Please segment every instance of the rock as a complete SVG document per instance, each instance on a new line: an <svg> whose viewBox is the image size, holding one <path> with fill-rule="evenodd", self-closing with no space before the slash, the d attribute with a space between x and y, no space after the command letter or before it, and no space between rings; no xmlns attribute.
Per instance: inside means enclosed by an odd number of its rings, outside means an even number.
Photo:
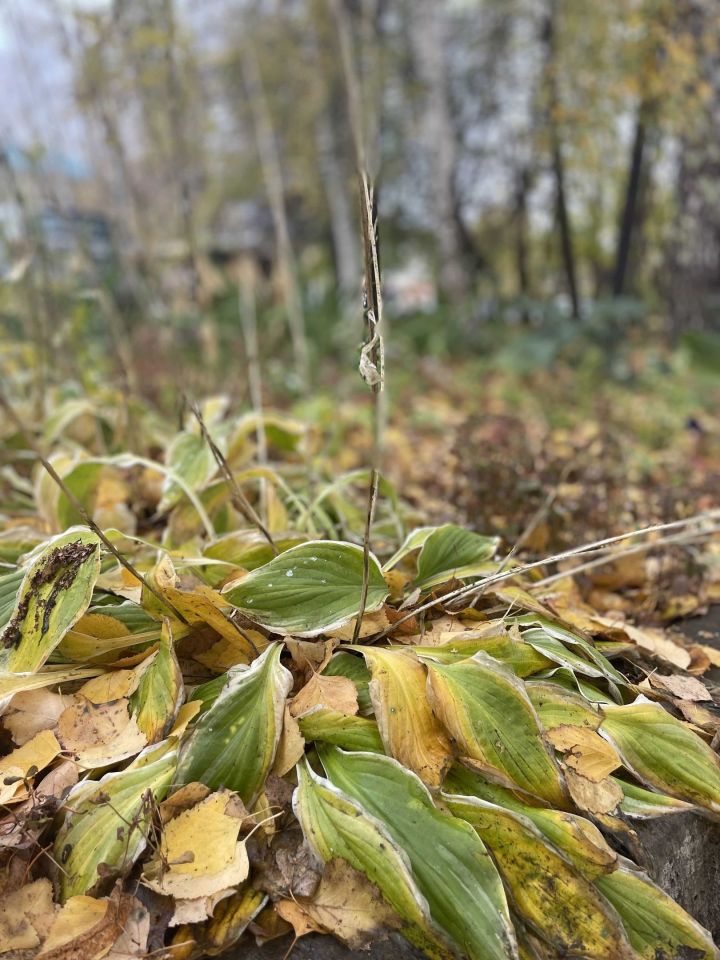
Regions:
<svg viewBox="0 0 720 960"><path fill-rule="evenodd" d="M422 960L423 954L414 948L398 935L393 935L387 940L378 942L368 951L351 951L331 936L311 934L298 940L289 956L294 960ZM225 955L230 960L284 960L292 943L292 937L284 937L260 947L247 940L243 940L238 946Z"/></svg>

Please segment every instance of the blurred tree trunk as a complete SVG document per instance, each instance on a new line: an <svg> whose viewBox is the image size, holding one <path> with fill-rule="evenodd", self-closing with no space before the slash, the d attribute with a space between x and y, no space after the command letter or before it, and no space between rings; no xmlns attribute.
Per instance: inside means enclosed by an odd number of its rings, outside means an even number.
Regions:
<svg viewBox="0 0 720 960"><path fill-rule="evenodd" d="M646 104L642 103L638 109L631 151L625 195L619 229L618 241L613 278L612 295L617 298L623 295L627 286L633 285L630 273L631 264L635 262L637 258L631 258L631 243L633 232L637 235L641 227L642 204L640 200L646 137L646 127L644 119Z"/></svg>
<svg viewBox="0 0 720 960"><path fill-rule="evenodd" d="M555 188L555 206L556 218L559 231L562 261L573 318L580 319L580 300L578 288L576 262L567 198L565 166L559 121L560 103L557 81L556 31L557 9L557 0L550 0L542 26L542 38L545 54L545 79L547 103L547 116L551 153L551 166Z"/></svg>
<svg viewBox="0 0 720 960"><path fill-rule="evenodd" d="M515 225L515 252L518 287L521 297L530 297L531 285L529 257L529 248L528 195L530 190L531 180L530 170L524 165L516 174L515 203L514 217ZM528 318L524 317L526 323Z"/></svg>
<svg viewBox="0 0 720 960"><path fill-rule="evenodd" d="M718 132L720 128L720 49L717 42L707 43L707 37L717 37L718 7L703 0L682 0L681 10L684 27L694 38L700 81L706 91L701 103L693 111L687 131L680 144L680 158L676 190L677 213L670 252L670 291L672 326L676 335L687 329L720 329L720 150L718 146Z"/></svg>
<svg viewBox="0 0 720 960"><path fill-rule="evenodd" d="M427 152L433 163L431 187L435 230L438 244L440 289L443 296L451 302L458 302L467 297L473 285L468 262L467 238L459 214L455 183L457 164L457 135L451 115L445 60L445 4L436 0L414 0L412 15L412 35L417 73L425 92L424 135Z"/></svg>

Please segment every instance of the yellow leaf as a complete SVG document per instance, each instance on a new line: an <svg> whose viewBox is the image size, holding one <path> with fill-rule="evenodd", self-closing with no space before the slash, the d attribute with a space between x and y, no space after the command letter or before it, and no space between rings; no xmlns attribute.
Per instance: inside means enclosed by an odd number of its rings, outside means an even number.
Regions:
<svg viewBox="0 0 720 960"><path fill-rule="evenodd" d="M357 689L352 680L341 676L326 676L314 673L310 680L290 702L290 712L293 717L300 717L319 705L335 710L345 715L354 715L358 712Z"/></svg>
<svg viewBox="0 0 720 960"><path fill-rule="evenodd" d="M372 674L369 688L381 737L386 751L402 764L412 770L429 786L438 786L452 755L450 741L430 708L426 691L427 677L424 665L410 652L365 647L361 648Z"/></svg>
<svg viewBox="0 0 720 960"><path fill-rule="evenodd" d="M49 730L44 730L35 735L32 739L0 760L0 804L23 799L27 796L27 791L22 782L18 782L17 778L26 778L34 767L36 773L45 768L61 751L61 746L53 732Z"/></svg>
<svg viewBox="0 0 720 960"><path fill-rule="evenodd" d="M565 755L564 762L579 774L596 783L602 781L613 771L622 765L621 757L610 743L589 727L565 724L553 728L547 733L547 737L556 749Z"/></svg>
<svg viewBox="0 0 720 960"><path fill-rule="evenodd" d="M158 893L175 896L176 900L195 899L212 896L242 882L248 876L249 864L244 842L237 840L246 811L233 792L221 790L212 794L198 804L182 812L165 825L162 835L158 855L146 865L143 882Z"/></svg>
<svg viewBox="0 0 720 960"><path fill-rule="evenodd" d="M5 953L12 951L31 950L39 947L45 938L53 922L56 908L53 902L52 887L50 880L43 878L12 891L4 893L0 903L0 952Z"/></svg>
<svg viewBox="0 0 720 960"><path fill-rule="evenodd" d="M273 772L276 776L283 777L292 769L304 754L305 746L305 740L302 734L297 720L292 715L286 703L284 714L283 727L273 766Z"/></svg>

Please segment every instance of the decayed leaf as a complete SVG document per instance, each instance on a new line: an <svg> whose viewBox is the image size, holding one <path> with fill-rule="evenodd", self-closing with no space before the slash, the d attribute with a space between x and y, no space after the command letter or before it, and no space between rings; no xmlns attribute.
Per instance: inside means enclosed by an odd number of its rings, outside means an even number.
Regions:
<svg viewBox="0 0 720 960"><path fill-rule="evenodd" d="M283 900L275 903L274 908L280 917L292 926L295 938L299 938L313 932L320 933L326 932L320 923L312 919L312 918L300 902L293 900Z"/></svg>
<svg viewBox="0 0 720 960"><path fill-rule="evenodd" d="M425 668L412 653L362 646L361 650L370 669L372 677L369 688L381 737L387 752L416 773L424 782L433 787L439 785L442 775L452 756L452 750L448 737L429 707L426 691L427 677Z"/></svg>
<svg viewBox="0 0 720 960"><path fill-rule="evenodd" d="M214 789L224 786L237 792L246 804L251 805L259 793L273 762L281 732L285 700L292 685L292 675L280 663L281 645L273 644L247 669L235 668L228 673L226 683L208 710L203 713L182 743L176 781L181 784L196 780Z"/></svg>
<svg viewBox="0 0 720 960"><path fill-rule="evenodd" d="M306 922L308 931L314 930L331 933L353 950L365 949L373 942L384 937L401 926L400 919L383 898L379 890L360 872L343 859L332 859L326 864L318 890L312 900L284 901L275 907L281 916L293 925L297 937L301 935L298 931L298 923Z"/></svg>
<svg viewBox="0 0 720 960"><path fill-rule="evenodd" d="M117 891L111 898L101 899L81 895L72 897L58 911L38 958L44 960L98 960L105 955L121 933L131 905L130 898L124 897Z"/></svg>
<svg viewBox="0 0 720 960"><path fill-rule="evenodd" d="M327 676L320 674L313 674L308 682L293 699L290 703L290 712L293 717L300 717L317 707L321 706L349 716L355 715L358 711L357 690L354 683L346 677L336 676Z"/></svg>
<svg viewBox="0 0 720 960"><path fill-rule="evenodd" d="M433 709L457 743L462 754L494 769L527 792L562 808L566 801L559 770L543 740L539 721L522 682L508 669L483 653L478 653L470 660L454 664L428 664L429 687Z"/></svg>
<svg viewBox="0 0 720 960"><path fill-rule="evenodd" d="M281 777L288 773L304 755L305 747L305 741L298 722L291 714L290 708L286 705L284 711L282 731L273 766L273 771L277 776Z"/></svg>
<svg viewBox="0 0 720 960"><path fill-rule="evenodd" d="M311 541L285 551L238 582L229 584L225 591L230 602L242 610L247 617L279 633L309 636L339 627L355 616L360 608L363 580L363 550L356 545L342 542ZM371 554L370 559L366 612L370 613L382 607L388 592L378 561Z"/></svg>
<svg viewBox="0 0 720 960"><path fill-rule="evenodd" d="M62 639L65 633L87 609L100 569L100 539L88 530L78 529L56 538L42 551L27 571L20 588L12 615L0 637L0 646L3 650L3 668L14 673L33 672L39 669Z"/></svg>
<svg viewBox="0 0 720 960"><path fill-rule="evenodd" d="M249 863L244 841L238 841L238 835L247 812L234 794L228 791L219 791L212 794L193 807L180 813L166 824L161 835L159 848L146 866L143 875L143 882L158 893L173 896L177 901L186 900L194 901L202 909L193 911L194 920L190 921L187 914L175 918L182 922L195 922L207 918L206 905L214 906L212 898L236 886L247 878Z"/></svg>
<svg viewBox="0 0 720 960"><path fill-rule="evenodd" d="M432 919L474 960L515 956L515 940L502 883L485 847L468 824L437 809L427 789L418 778L393 759L375 754L346 753L336 748L320 747L318 751L331 781L365 810L384 824L394 841L405 852L418 885L429 905ZM467 903L472 903L475 909L468 911Z"/></svg>
<svg viewBox="0 0 720 960"><path fill-rule="evenodd" d="M262 909L268 897L261 892L246 886L246 888L221 901L214 910L211 919L203 928L201 946L206 955L215 956L229 949L238 941L249 925Z"/></svg>
<svg viewBox="0 0 720 960"><path fill-rule="evenodd" d="M662 792L700 805L718 813L720 812L720 760L715 752L683 722L674 718L660 706L639 698L632 705L605 707L601 730L613 743L622 757L624 765L641 781Z"/></svg>
<svg viewBox="0 0 720 960"><path fill-rule="evenodd" d="M57 727L57 736L63 750L72 754L82 769L109 766L138 753L147 745L147 737L138 727L136 720L129 714L129 700L124 698L97 705L79 694L72 705L65 710L59 719Z"/></svg>
<svg viewBox="0 0 720 960"><path fill-rule="evenodd" d="M28 794L24 779L31 779L55 759L61 751L61 745L51 730L43 730L22 746L0 759L0 805L25 799Z"/></svg>
<svg viewBox="0 0 720 960"><path fill-rule="evenodd" d="M426 953L431 960L446 960L454 953L431 921L426 899L420 892L410 871L406 857L382 824L329 782L316 775L306 762L298 767L299 785L293 800L294 810L308 842L320 859L326 862L339 856L361 872L379 889L386 900L404 922L401 931L406 938Z"/></svg>
<svg viewBox="0 0 720 960"><path fill-rule="evenodd" d="M619 914L633 949L641 960L684 960L691 957L695 960L718 960L720 952L713 943L711 934L698 923L665 893L651 882L645 875L627 863L612 874L596 879L596 885Z"/></svg>
<svg viewBox="0 0 720 960"><path fill-rule="evenodd" d="M565 754L564 762L579 774L596 783L606 779L609 774L621 766L622 762L614 747L606 740L586 726L562 725L550 729L546 735L557 751Z"/></svg>
<svg viewBox="0 0 720 960"><path fill-rule="evenodd" d="M130 904L127 918L124 923L122 931L107 955L107 960L140 960L147 955L151 923L150 913L142 903L135 898L130 898Z"/></svg>
<svg viewBox="0 0 720 960"><path fill-rule="evenodd" d="M373 612L364 614L358 635L358 639L364 639L385 630L391 623L384 608ZM357 618L353 617L346 625L327 632L330 637L345 643L351 643L355 638L355 627Z"/></svg>
<svg viewBox="0 0 720 960"><path fill-rule="evenodd" d="M0 901L0 955L17 951L28 951L39 947L46 938L54 920L56 907L53 902L52 887L50 880L43 878L4 894Z"/></svg>
<svg viewBox="0 0 720 960"><path fill-rule="evenodd" d="M59 887L62 900L92 891L108 876L121 874L130 868L145 847L147 840L146 831L152 812L147 799L162 800L173 778L177 761L177 744L173 741L166 741L144 751L123 771L107 774L99 781L81 781L67 796L65 818L56 835L52 854L60 865Z"/></svg>
<svg viewBox="0 0 720 960"><path fill-rule="evenodd" d="M548 841L558 850L585 876L591 878L615 869L618 859L617 855L609 846L596 826L588 820L575 814L529 805L507 788L489 783L472 771L456 764L451 770L443 785L444 793L477 798L523 815L532 822Z"/></svg>
<svg viewBox="0 0 720 960"><path fill-rule="evenodd" d="M609 777L598 781L591 780L572 769L566 769L565 778L570 795L573 801L578 808L591 814L606 814L614 811L623 798L623 793L616 781Z"/></svg>
<svg viewBox="0 0 720 960"><path fill-rule="evenodd" d="M561 954L603 960L632 960L633 954L619 919L607 902L602 899L589 881L546 841L532 823L521 815L482 801L463 797L446 796L446 803L455 814L471 823L491 851L509 891L514 907L526 923Z"/></svg>
<svg viewBox="0 0 720 960"><path fill-rule="evenodd" d="M702 682L695 678L676 675L664 676L657 674L651 674L649 678L652 686L679 699L689 701L712 701L712 696Z"/></svg>
<svg viewBox="0 0 720 960"><path fill-rule="evenodd" d="M14 696L2 717L2 724L10 733L16 745L21 746L41 731L53 729L62 713L71 703L71 698L41 688L36 690L20 692Z"/></svg>

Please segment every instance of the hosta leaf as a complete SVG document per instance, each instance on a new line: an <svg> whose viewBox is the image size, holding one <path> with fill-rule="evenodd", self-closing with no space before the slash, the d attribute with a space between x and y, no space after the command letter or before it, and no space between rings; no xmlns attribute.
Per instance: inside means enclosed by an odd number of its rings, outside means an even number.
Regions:
<svg viewBox="0 0 720 960"><path fill-rule="evenodd" d="M446 643L436 646L416 646L412 649L418 656L442 663L452 663L469 658L481 651L509 666L516 675L522 678L529 676L552 665L552 661L521 640L514 639L507 631L502 630L490 636L484 631L460 632Z"/></svg>
<svg viewBox="0 0 720 960"><path fill-rule="evenodd" d="M6 626L11 618L15 604L16 598L23 580L25 573L22 569L18 569L0 576L0 629Z"/></svg>
<svg viewBox="0 0 720 960"><path fill-rule="evenodd" d="M620 810L628 817L639 819L645 819L678 813L685 813L697 808L685 801L647 790L635 784L631 784L623 780L612 778L619 785L623 792L624 798L620 804Z"/></svg>
<svg viewBox="0 0 720 960"><path fill-rule="evenodd" d="M172 780L177 760L177 746L173 739L149 748L139 755L133 763L123 771L107 774L98 781L83 781L72 790L65 801L66 816L57 834L52 854L60 867L59 880L61 900L91 891L100 886L105 878L127 872L146 846L148 826L154 813L147 799L162 800Z"/></svg>
<svg viewBox="0 0 720 960"><path fill-rule="evenodd" d="M479 775L457 764L450 772L442 787L446 793L477 798L523 815L528 818L549 842L566 857L585 876L591 878L616 868L618 856L608 845L597 827L590 821L578 815L538 806L532 806L504 787L484 781Z"/></svg>
<svg viewBox="0 0 720 960"><path fill-rule="evenodd" d="M227 599L251 619L279 633L309 636L340 626L359 613L363 580L363 549L353 544L327 541L311 541L289 549L226 590ZM366 613L380 608L389 593L379 565L374 556L370 555Z"/></svg>
<svg viewBox="0 0 720 960"><path fill-rule="evenodd" d="M486 564L493 556L498 544L498 538L483 536L452 524L446 524L434 530L425 540L418 558L416 585L425 590L454 578L459 579L476 575L483 572Z"/></svg>
<svg viewBox="0 0 720 960"><path fill-rule="evenodd" d="M409 533L397 551L393 555L383 566L383 570L387 571L391 569L412 552L421 548L430 535L438 529L435 525L417 528Z"/></svg>
<svg viewBox="0 0 720 960"><path fill-rule="evenodd" d="M268 563L275 555L266 538L261 534L253 530L240 530L231 532L219 538L205 548L203 556L221 561L229 565L251 571ZM273 540L278 550L282 552L307 540L306 536L294 534L275 536ZM226 578L228 569L220 566L204 572L205 579L216 582Z"/></svg>
<svg viewBox="0 0 720 960"><path fill-rule="evenodd" d="M0 637L0 646L5 647L3 669L14 672L34 672L44 663L69 629L87 609L100 569L100 539L88 530L77 529L54 539L39 554L26 572L16 600L12 615Z"/></svg>
<svg viewBox="0 0 720 960"><path fill-rule="evenodd" d="M258 795L271 768L282 728L285 701L292 685L292 675L280 663L281 644L273 644L248 668L231 668L226 683L209 708L201 716L181 746L176 783L183 784L196 780L215 790L221 787L236 791L247 805L251 805Z"/></svg>
<svg viewBox="0 0 720 960"><path fill-rule="evenodd" d="M346 753L336 748L320 747L319 754L331 781L369 813L384 823L395 843L405 852L418 885L428 902L432 918L455 942L461 950L474 960L491 960L515 956L515 942L504 891L496 870L483 845L469 825L437 809L429 793L418 777L391 758L365 753Z"/></svg>
<svg viewBox="0 0 720 960"><path fill-rule="evenodd" d="M172 727L183 700L184 687L182 674L173 647L166 620L158 650L152 656L152 661L142 674L138 687L130 698L131 712L134 716L138 727L146 736L150 744L156 742L166 737Z"/></svg>
<svg viewBox="0 0 720 960"><path fill-rule="evenodd" d="M550 845L527 817L501 808L478 799L444 795L445 801L454 814L471 823L491 852L501 874L515 909L527 924L564 956L582 957L591 960L630 960L633 956L618 917L593 886L567 859Z"/></svg>
<svg viewBox="0 0 720 960"><path fill-rule="evenodd" d="M387 753L412 770L426 783L432 787L439 786L444 771L453 752L446 734L431 710L426 695L426 669L411 652L369 647L360 647L372 674L369 689L381 737Z"/></svg>
<svg viewBox="0 0 720 960"><path fill-rule="evenodd" d="M292 800L295 813L308 843L319 858L325 863L339 856L364 874L381 892L384 898L407 924L402 931L405 937L423 950L428 957L441 960L454 954L433 927L427 902L414 880L404 853L381 822L329 782L314 774L307 762L298 766L298 787Z"/></svg>
<svg viewBox="0 0 720 960"><path fill-rule="evenodd" d="M632 704L625 706L608 706L603 709L604 717L599 730L610 739L622 757L624 765L642 782L660 791L720 813L720 759L712 749L683 722L674 718L660 706L640 698Z"/></svg>
<svg viewBox="0 0 720 960"><path fill-rule="evenodd" d="M495 771L527 792L561 807L567 805L559 769L542 736L542 728L522 682L508 668L481 652L469 660L449 665L429 664L428 673L433 710L457 743L461 754Z"/></svg>
<svg viewBox="0 0 720 960"><path fill-rule="evenodd" d="M598 668L611 685L611 691L616 699L620 699L618 689L628 688L628 681L592 643L572 631L553 621L541 616L533 617L531 615L518 618L518 622L524 623L533 622L538 624L540 631L551 637L561 640L564 644L576 647Z"/></svg>
<svg viewBox="0 0 720 960"><path fill-rule="evenodd" d="M717 960L720 953L714 945L710 934L665 893L640 872L634 869L628 864L611 874L595 879L596 886L619 913L633 949L641 960L690 960Z"/></svg>
<svg viewBox="0 0 720 960"><path fill-rule="evenodd" d="M173 473L183 481L186 486L195 491L202 487L212 478L217 468L212 452L200 434L188 433L180 433L174 440L167 451L167 463ZM168 476L164 482L162 499L158 507L160 511L168 510L183 497L184 489L175 479Z"/></svg>
<svg viewBox="0 0 720 960"><path fill-rule="evenodd" d="M567 690L562 686L551 682L534 680L526 683L526 690L545 730L565 724L584 725L597 730L601 719L599 713L576 692Z"/></svg>
<svg viewBox="0 0 720 960"><path fill-rule="evenodd" d="M385 752L376 721L360 717L344 715L335 710L318 707L302 717L298 721L303 737L308 741L316 741L329 743L350 751Z"/></svg>

